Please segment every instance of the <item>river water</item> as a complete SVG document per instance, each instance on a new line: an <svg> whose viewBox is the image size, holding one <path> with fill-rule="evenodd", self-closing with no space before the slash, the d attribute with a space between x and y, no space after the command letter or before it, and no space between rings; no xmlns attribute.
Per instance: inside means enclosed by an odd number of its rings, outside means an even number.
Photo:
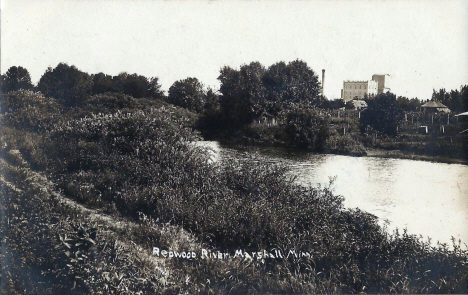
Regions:
<svg viewBox="0 0 468 295"><path fill-rule="evenodd" d="M273 163L283 163L289 166L293 174L297 176L297 181L302 184L321 185L328 185L330 177L336 177L332 187L335 193L345 198L345 206L349 208L357 207L379 217L379 222L382 226L387 219L390 223L389 230L406 228L410 234L422 235L425 240L430 237L434 245L438 241L451 245L451 236L468 244L468 165L438 163L401 159L394 159L370 157L355 157L336 155L307 153L275 148L258 148L247 150L242 150L222 147L216 142L203 142L212 149L212 156L215 161L226 154L237 157L244 157L252 153L256 153Z"/></svg>

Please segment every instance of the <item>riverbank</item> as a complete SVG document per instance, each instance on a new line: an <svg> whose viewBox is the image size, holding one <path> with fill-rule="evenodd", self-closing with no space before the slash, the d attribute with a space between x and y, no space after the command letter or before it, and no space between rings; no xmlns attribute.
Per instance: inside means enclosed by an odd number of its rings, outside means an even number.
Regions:
<svg viewBox="0 0 468 295"><path fill-rule="evenodd" d="M413 152L396 149L387 149L371 147L365 147L355 141L354 141L349 145L343 145L339 148L334 149L327 147L321 151L312 151L289 144L283 141L275 140L257 140L241 135L237 136L239 137L219 136L210 137L208 140L216 141L224 146L239 149L250 147L273 148L286 149L295 152L304 153L313 152L323 154L342 155L360 157L374 157L385 158L404 159L424 161L443 163L468 165L468 159L455 158L446 156L439 156L419 154Z"/></svg>
<svg viewBox="0 0 468 295"><path fill-rule="evenodd" d="M188 187L184 185L167 196L176 201L166 209L184 219L172 225L153 219L153 215L140 214L140 218L133 221L129 210L142 200L129 199L125 205L108 206L114 202L107 200L99 205L87 194L88 200L80 198L78 191L55 189L60 186L43 173L31 170L29 164L18 150L10 150L2 162L1 190L7 193L1 203L9 223L4 225L2 235L9 243L9 249L30 267L25 273L16 267L3 277L16 281L7 290L43 290L47 288L66 291L72 289L78 294L114 290L135 294L143 290L165 294L194 293L355 293L364 291L372 293L433 293L466 292L462 277L468 272L461 263L466 260L466 251L454 244L455 249L435 247L405 232L390 235L377 225L374 216L358 209L344 209L341 198L333 195L329 189L300 188L289 182L283 170L251 161L232 161L218 177L203 178L205 187L217 183L216 178L234 182L229 187L235 193L226 196L227 190L219 191L220 196L196 195L193 200L187 195L183 203L174 199ZM210 249L210 253L234 253L237 249L264 254L263 250L283 254L269 257L206 259L163 258L150 255L153 246L176 252L202 253L203 249ZM98 185L100 177L89 183L79 175L63 175L87 190ZM36 289L29 274L42 271L41 288ZM20 262L15 260L2 265L2 271ZM95 209L88 209L79 203L94 204ZM36 241L43 251L30 244L32 240ZM29 222L27 227L23 227L24 219ZM201 170L208 168L200 162ZM154 207L145 201L146 208Z"/></svg>
<svg viewBox="0 0 468 295"><path fill-rule="evenodd" d="M391 158L398 159L406 159L413 160L434 162L452 164L457 164L468 165L468 160L447 157L441 156L433 156L417 154L400 150L393 150L377 149L367 149L367 157Z"/></svg>

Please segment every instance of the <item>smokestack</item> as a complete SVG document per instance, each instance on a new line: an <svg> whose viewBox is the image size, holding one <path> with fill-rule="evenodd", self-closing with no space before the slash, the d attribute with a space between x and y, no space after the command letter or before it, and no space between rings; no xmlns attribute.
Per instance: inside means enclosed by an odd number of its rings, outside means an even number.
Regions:
<svg viewBox="0 0 468 295"><path fill-rule="evenodd" d="M324 96L324 91L325 75L325 69L322 69L322 91L321 95L322 93L322 99Z"/></svg>

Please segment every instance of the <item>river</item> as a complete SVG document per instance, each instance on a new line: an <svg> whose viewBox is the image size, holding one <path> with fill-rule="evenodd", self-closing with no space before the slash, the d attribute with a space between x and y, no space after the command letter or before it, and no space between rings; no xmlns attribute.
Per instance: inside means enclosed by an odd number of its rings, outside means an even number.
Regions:
<svg viewBox="0 0 468 295"><path fill-rule="evenodd" d="M401 159L396 159L369 157L355 157L326 154L307 153L276 148L234 149L220 146L217 142L204 142L213 150L212 158L217 160L224 155L243 157L248 153L256 153L273 163L283 163L289 166L293 174L297 176L297 181L302 184L320 185L328 185L330 177L336 177L333 186L333 192L345 198L345 206L349 208L357 207L379 217L379 222L382 226L387 219L390 223L388 228L391 232L396 228L402 229L406 228L410 234L422 235L425 240L430 236L433 245L438 241L451 245L451 236L468 244L468 166L459 164L450 164Z"/></svg>

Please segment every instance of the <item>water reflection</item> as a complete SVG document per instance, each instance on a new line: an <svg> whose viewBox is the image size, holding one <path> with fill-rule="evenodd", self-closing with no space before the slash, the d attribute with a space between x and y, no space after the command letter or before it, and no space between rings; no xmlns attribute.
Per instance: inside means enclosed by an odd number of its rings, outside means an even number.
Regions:
<svg viewBox="0 0 468 295"><path fill-rule="evenodd" d="M353 157L334 155L313 154L281 149L267 148L257 148L252 151L243 150L242 153L258 153L267 158L272 162L281 162L288 165L299 183L306 185L328 184L330 177L337 176L334 185L334 192L345 197L345 206L352 208L357 207L378 216L382 225L387 218L391 223L389 229L400 228L407 228L409 233L432 237L434 242L438 240L449 244L452 236L468 244L468 166L457 164L449 164L399 159L391 159L364 157ZM243 156L234 150L212 143L223 152Z"/></svg>

